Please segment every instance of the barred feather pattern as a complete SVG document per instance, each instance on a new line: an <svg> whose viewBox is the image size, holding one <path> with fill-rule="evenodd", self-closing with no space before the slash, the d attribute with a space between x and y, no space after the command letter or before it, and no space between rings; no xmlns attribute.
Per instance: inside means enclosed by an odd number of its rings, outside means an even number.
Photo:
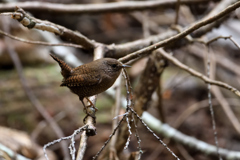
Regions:
<svg viewBox="0 0 240 160"><path fill-rule="evenodd" d="M54 60L58 62L58 63L61 68L61 73L65 80L66 79L70 76L70 75L72 71L72 68L67 64L66 63L55 56L51 54L50 55Z"/></svg>

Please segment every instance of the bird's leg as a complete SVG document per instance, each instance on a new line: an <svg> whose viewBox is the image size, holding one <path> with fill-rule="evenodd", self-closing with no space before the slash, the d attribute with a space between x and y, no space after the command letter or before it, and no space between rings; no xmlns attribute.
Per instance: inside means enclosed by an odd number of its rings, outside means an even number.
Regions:
<svg viewBox="0 0 240 160"><path fill-rule="evenodd" d="M86 119L89 115L90 116L94 119L95 122L96 117L92 115L89 113L88 112L87 107L89 106L86 107L83 100L80 99L80 100L82 103L84 107L84 110L87 115L85 116L83 120L84 124L86 124Z"/></svg>
<svg viewBox="0 0 240 160"><path fill-rule="evenodd" d="M80 99L80 100L82 103L84 107L84 109L87 113L87 108L84 103L84 101Z"/></svg>
<svg viewBox="0 0 240 160"><path fill-rule="evenodd" d="M88 101L90 104L91 105L86 107L94 106L93 107L97 112L98 110L95 106L88 98L89 97L85 97Z"/></svg>

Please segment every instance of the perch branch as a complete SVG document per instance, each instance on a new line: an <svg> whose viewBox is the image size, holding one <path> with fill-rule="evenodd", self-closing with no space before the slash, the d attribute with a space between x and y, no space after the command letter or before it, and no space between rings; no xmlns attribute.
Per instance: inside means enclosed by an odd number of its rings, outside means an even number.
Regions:
<svg viewBox="0 0 240 160"><path fill-rule="evenodd" d="M91 133L86 132L86 131L81 134L81 139L79 149L77 155L77 160L79 160L83 159L86 149L87 144L87 140L89 136L93 136L96 135L96 129L95 125L96 121L96 115L95 117L96 111L93 107L95 106L90 106L92 107L87 107L86 112L88 113L86 119L84 118L87 125L92 128ZM104 47L102 45L98 45L94 50L94 60L98 59L103 58L104 52ZM96 96L89 97L89 98L94 105L96 104L97 96L95 95ZM92 116L89 116L90 115Z"/></svg>
<svg viewBox="0 0 240 160"><path fill-rule="evenodd" d="M81 133L81 138L79 146L79 148L76 160L82 160L84 158L84 154L86 150L87 146L87 141L88 137L86 133L86 131L83 131L82 135Z"/></svg>

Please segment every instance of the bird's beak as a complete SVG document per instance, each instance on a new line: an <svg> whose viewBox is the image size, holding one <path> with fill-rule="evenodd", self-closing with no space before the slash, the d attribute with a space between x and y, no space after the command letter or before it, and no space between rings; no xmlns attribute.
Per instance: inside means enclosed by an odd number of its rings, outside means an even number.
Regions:
<svg viewBox="0 0 240 160"><path fill-rule="evenodd" d="M124 65L123 63L122 68L129 68L132 67L128 65Z"/></svg>

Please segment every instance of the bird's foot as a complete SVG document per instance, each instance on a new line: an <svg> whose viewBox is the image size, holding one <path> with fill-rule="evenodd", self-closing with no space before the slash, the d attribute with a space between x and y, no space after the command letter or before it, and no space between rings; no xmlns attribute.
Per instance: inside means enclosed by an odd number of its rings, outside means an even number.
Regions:
<svg viewBox="0 0 240 160"><path fill-rule="evenodd" d="M84 119L83 121L85 125L86 124L86 120L88 116L93 117L91 118L95 121L93 122L96 123L96 119L95 112L98 111L98 110L90 100L86 97L87 100L89 101L90 105L86 106L85 105L82 99L79 100L82 102L82 103L84 107L84 109L83 109L86 114L87 114Z"/></svg>
<svg viewBox="0 0 240 160"><path fill-rule="evenodd" d="M87 98L89 97L86 97L87 101L91 104L90 105L85 107L87 108L92 106L95 110L95 111L99 111L98 110L92 102L92 101Z"/></svg>
<svg viewBox="0 0 240 160"><path fill-rule="evenodd" d="M84 109L83 109L86 114L88 114L88 112L94 113L92 112L96 112L99 110L93 105L87 105L89 106L85 106Z"/></svg>
<svg viewBox="0 0 240 160"><path fill-rule="evenodd" d="M92 118L95 124L96 122L96 116L91 114L87 112L85 113L88 115L85 116L83 120L84 124L86 124L86 120L88 116L92 117ZM84 110L85 110L85 109L84 108Z"/></svg>
<svg viewBox="0 0 240 160"><path fill-rule="evenodd" d="M92 117L94 123L96 123L96 118L95 113L97 110L97 108L91 105L87 105L89 106L84 107L84 109L83 109L86 114L86 115L83 120L84 124L86 124L86 121L87 117L90 117L88 116Z"/></svg>

